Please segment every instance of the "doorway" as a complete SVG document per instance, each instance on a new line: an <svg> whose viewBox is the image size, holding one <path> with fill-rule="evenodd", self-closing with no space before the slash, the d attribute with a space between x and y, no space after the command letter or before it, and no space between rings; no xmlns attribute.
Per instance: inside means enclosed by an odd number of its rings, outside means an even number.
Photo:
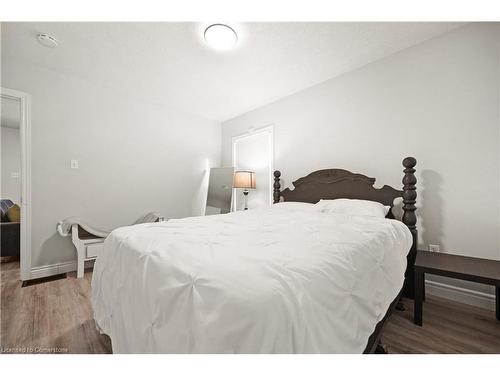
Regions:
<svg viewBox="0 0 500 375"><path fill-rule="evenodd" d="M249 191L248 200L248 205L249 209L263 207L271 205L273 200L272 196L274 157L274 130L272 125L238 136L232 138L232 164L236 171L241 170L246 170L255 172L256 184L256 188ZM244 203L243 189L235 189L233 209L238 210L243 209Z"/></svg>
<svg viewBox="0 0 500 375"><path fill-rule="evenodd" d="M1 88L0 95L0 122L1 182L0 187L1 209L1 262L18 262L20 270L20 277L23 281L31 278L31 197L30 191L31 183L31 169L30 156L31 152L30 133L30 95L16 90ZM12 263L9 267L13 267Z"/></svg>

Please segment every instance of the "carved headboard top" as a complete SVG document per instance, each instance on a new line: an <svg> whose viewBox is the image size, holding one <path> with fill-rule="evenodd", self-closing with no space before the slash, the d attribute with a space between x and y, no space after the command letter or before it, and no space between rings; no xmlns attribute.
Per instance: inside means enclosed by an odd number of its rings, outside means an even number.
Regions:
<svg viewBox="0 0 500 375"><path fill-rule="evenodd" d="M403 197L403 221L411 231L416 233L416 187L415 167L417 162L414 157L406 157L402 163L404 167L403 190L399 190L386 185L379 189L374 187L375 179L342 169L326 169L313 172L293 182L294 190L287 188L282 191L280 182L281 172L277 170L274 173L273 202L277 204L280 200L312 203L316 203L322 199L337 199L342 198L371 200L393 207L395 198ZM388 217L394 218L390 209Z"/></svg>
<svg viewBox="0 0 500 375"><path fill-rule="evenodd" d="M308 175L293 182L294 190L287 188L280 192L280 196L286 201L294 201L301 202L316 203L321 199L337 199L342 198L370 200L379 202L387 206L393 206L394 199L402 197L403 191L395 189L386 185L379 189L374 187L375 179L364 175L355 173L342 169L325 169L313 172ZM282 174L276 170L274 176L279 178Z"/></svg>

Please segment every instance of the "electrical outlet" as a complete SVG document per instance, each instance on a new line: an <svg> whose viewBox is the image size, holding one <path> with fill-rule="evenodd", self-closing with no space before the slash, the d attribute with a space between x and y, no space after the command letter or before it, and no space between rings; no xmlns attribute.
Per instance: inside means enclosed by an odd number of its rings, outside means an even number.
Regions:
<svg viewBox="0 0 500 375"><path fill-rule="evenodd" d="M440 245L433 244L429 244L428 247L430 252L440 252Z"/></svg>
<svg viewBox="0 0 500 375"><path fill-rule="evenodd" d="M79 161L77 160L71 160L71 169L79 169Z"/></svg>

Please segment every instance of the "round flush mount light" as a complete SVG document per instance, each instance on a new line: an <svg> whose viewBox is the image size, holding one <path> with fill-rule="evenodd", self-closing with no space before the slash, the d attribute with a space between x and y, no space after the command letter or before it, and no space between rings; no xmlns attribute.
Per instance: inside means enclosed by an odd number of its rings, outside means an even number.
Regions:
<svg viewBox="0 0 500 375"><path fill-rule="evenodd" d="M58 42L57 39L52 36L49 35L44 33L39 33L37 36L39 43L46 47L50 48L54 48L58 46Z"/></svg>
<svg viewBox="0 0 500 375"><path fill-rule="evenodd" d="M208 45L212 48L219 50L227 50L233 48L236 44L238 40L237 34L235 30L229 26L224 24L212 24L206 28L204 34L204 38Z"/></svg>

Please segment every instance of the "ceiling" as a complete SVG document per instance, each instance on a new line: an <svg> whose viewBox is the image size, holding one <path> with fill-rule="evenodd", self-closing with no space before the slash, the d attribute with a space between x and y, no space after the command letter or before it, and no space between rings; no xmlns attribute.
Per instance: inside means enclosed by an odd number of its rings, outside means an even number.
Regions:
<svg viewBox="0 0 500 375"><path fill-rule="evenodd" d="M463 25L459 23L255 23L229 24L237 30L239 38L238 46L234 50L220 52L208 48L201 37L206 24L194 23L2 23L2 60L8 61L12 58L25 59L44 67L67 74L73 74L99 84L121 89L142 96L146 93L156 104L165 105L211 120L223 121L402 50ZM44 47L35 40L38 32L50 33L61 42L55 50Z"/></svg>
<svg viewBox="0 0 500 375"><path fill-rule="evenodd" d="M0 101L0 110L1 116L0 121L1 123L1 127L16 128L20 128L21 109L19 101L13 99L9 99L1 98Z"/></svg>

